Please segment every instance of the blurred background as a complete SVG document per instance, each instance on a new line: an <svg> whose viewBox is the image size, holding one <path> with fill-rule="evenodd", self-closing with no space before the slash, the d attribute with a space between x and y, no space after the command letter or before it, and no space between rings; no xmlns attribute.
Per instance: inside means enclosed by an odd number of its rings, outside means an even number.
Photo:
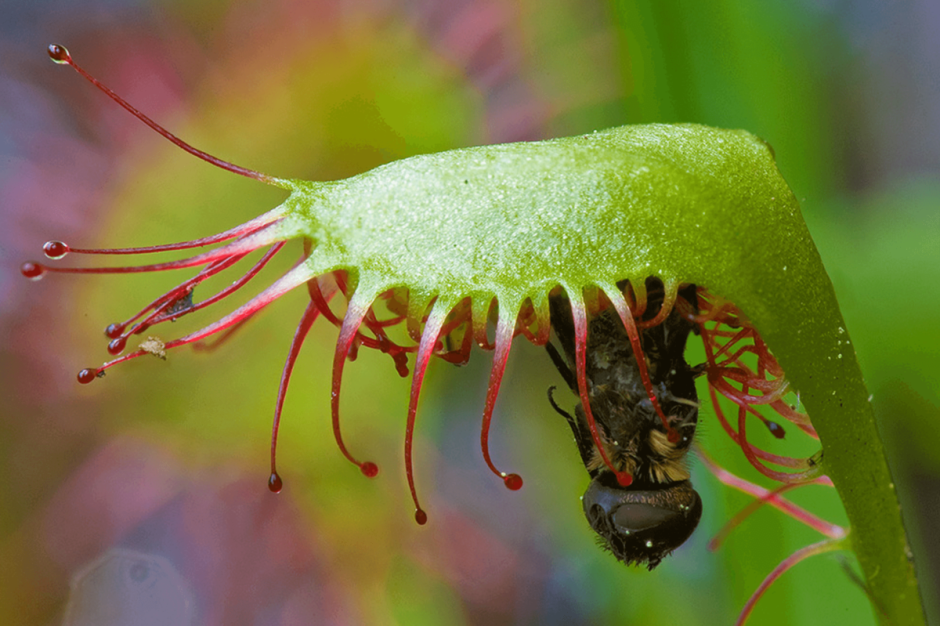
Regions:
<svg viewBox="0 0 940 626"><path fill-rule="evenodd" d="M401 460L408 386L385 355L363 353L345 369L343 428L352 453L380 464L380 477L369 481L338 454L329 425L329 372L336 329L318 322L299 360L284 412L278 463L286 488L275 497L266 488L270 423L281 367L306 296L298 291L280 300L219 351L132 362L87 387L75 383L75 372L107 360L103 327L131 315L181 276L50 277L33 284L18 275L21 261L40 258L43 241L59 238L83 248L150 245L210 235L260 214L283 199L279 191L200 163L162 140L68 70L47 60L48 43L66 44L81 64L156 120L212 155L279 176L323 180L345 177L408 155L479 144L555 137L628 123L688 121L750 130L772 143L832 277L886 438L932 622L937 622L940 545L932 531L940 511L940 180L940 6L927 0L898 3L829 0L680 2L485 0L203 0L5 0L0 7L0 602L0 623L36 625L87 622L95 607L108 606L121 624L485 624L730 623L761 580L783 558L820 537L774 510L761 510L713 554L704 544L749 498L721 486L698 464L692 470L706 510L695 536L653 573L623 567L595 546L578 500L588 482L566 424L546 402L546 387L563 384L543 351L516 342L491 436L496 464L525 477L525 488L512 494L486 470L479 451L479 424L490 358L476 350L468 367L431 364L416 435L417 485L431 522L415 526ZM836 553L798 564L769 591L752 616L755 624L862 624L874 621L851 558ZM755 480L740 452L703 409L699 440L723 465ZM792 498L831 521L845 523L834 491L810 486ZM164 331L179 336L215 318L206 312ZM782 453L813 451L795 432Z"/></svg>

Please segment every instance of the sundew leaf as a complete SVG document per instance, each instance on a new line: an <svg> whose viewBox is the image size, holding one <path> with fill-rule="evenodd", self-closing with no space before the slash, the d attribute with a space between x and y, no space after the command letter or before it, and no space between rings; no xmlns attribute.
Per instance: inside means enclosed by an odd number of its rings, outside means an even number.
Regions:
<svg viewBox="0 0 940 626"><path fill-rule="evenodd" d="M663 436L678 436L659 407L646 372L637 328L621 285L627 280L635 292L652 277L665 286L661 312L668 315L680 284L694 284L731 303L774 354L811 417L823 447L811 465L830 476L842 499L852 528L851 543L862 568L876 613L887 624L923 624L924 617L898 502L855 353L829 280L794 196L778 170L769 144L746 132L691 125L628 126L563 139L463 149L405 159L339 182L311 182L278 178L228 163L190 146L144 116L77 66L63 47L49 47L54 61L69 65L179 148L224 169L290 191L283 205L217 236L163 246L129 249L74 249L61 242L48 242L43 250L55 261L69 254L133 254L221 246L180 260L141 266L76 268L27 262L20 268L24 276L37 280L47 273L131 273L202 267L198 274L159 297L130 320L108 326L109 351L117 357L129 336L195 311L241 287L291 238L305 240L305 258L246 304L193 334L157 344L161 353L233 329L291 289L306 284L311 300L298 329L282 379L275 424L295 359L309 327L320 314L333 318L327 302L338 294L350 301L341 328L334 358L332 408L334 438L345 457L372 478L379 470L373 462L358 460L344 445L339 426L339 397L343 365L356 345L372 347L393 356L400 374L408 374L407 353L416 351L405 441L406 471L419 525L428 519L418 502L412 466L412 447L418 399L429 358L436 355L459 363L469 357L470 339L495 351L481 436L484 460L511 490L522 487L521 477L498 471L487 452L487 431L511 343L521 321L530 340L541 345L548 339L548 292L563 286L572 309L578 391L598 450L622 488L633 478L608 460L593 423L584 374L586 318L604 294L624 322L649 399L664 423ZM268 250L252 271L215 296L195 306L189 296L197 285L261 248ZM383 297L419 346L409 347L390 341L371 307ZM78 375L80 383L90 383L113 366L155 351L143 347ZM466 325L460 349L438 348L438 339ZM492 304L498 304L496 339L491 345L485 333ZM273 441L270 488L280 491ZM799 480L817 476L809 470Z"/></svg>
<svg viewBox="0 0 940 626"><path fill-rule="evenodd" d="M317 270L348 266L377 290L399 284L434 296L446 290L456 295L493 295L501 302L517 303L559 283L583 286L651 276L702 285L738 305L775 354L812 418L824 449L819 462L839 491L852 527L851 544L859 559L876 612L887 623L923 623L923 613L897 497L855 352L830 281L793 194L777 169L771 147L747 133L694 126L650 126L614 129L591 135L539 143L454 151L395 163L341 183L334 210L315 210L317 229L313 234L327 259ZM363 231L351 223L356 215L380 205L400 213ZM536 177L540 193L519 193L518 184ZM455 259L452 250L476 245L479 253ZM408 249L390 258L395 240L410 238ZM308 192L303 183L295 183L299 194L322 193L321 186ZM359 263L350 263L346 254L358 255ZM430 230L421 224L433 215Z"/></svg>

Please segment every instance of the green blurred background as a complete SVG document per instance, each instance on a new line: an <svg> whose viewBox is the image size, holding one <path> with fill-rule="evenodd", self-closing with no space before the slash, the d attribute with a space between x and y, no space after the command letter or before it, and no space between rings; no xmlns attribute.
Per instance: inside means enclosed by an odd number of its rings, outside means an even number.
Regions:
<svg viewBox="0 0 940 626"><path fill-rule="evenodd" d="M749 499L722 486L696 464L693 479L707 507L700 528L688 543L653 573L623 567L595 547L578 500L588 481L566 426L546 402L545 389L562 383L542 350L516 342L491 437L497 464L526 478L524 490L510 494L485 468L479 450L479 428L490 355L477 351L466 368L433 362L420 411L416 446L417 484L431 522L414 526L401 458L408 386L386 356L366 353L345 368L343 428L352 453L380 464L379 478L366 481L336 450L329 424L329 374L336 329L318 322L298 363L285 409L279 458L286 489L276 498L265 490L270 422L280 369L305 300L303 292L286 296L218 352L133 362L86 388L73 382L78 369L105 361L103 326L127 316L180 280L180 276L52 277L30 284L16 270L50 238L88 247L149 245L207 235L252 218L281 201L280 192L199 163L162 140L44 54L47 43L65 43L83 65L136 105L197 146L228 160L276 175L321 180L345 177L408 155L471 145L559 136L628 123L688 121L750 130L772 143L835 284L889 449L931 618L937 623L940 544L932 530L940 510L940 211L940 38L940 9L928 2L629 2L417 0L351 1L11 0L0 9L0 262L0 623L61 624L71 583L81 592L84 566L114 547L166 558L186 581L198 624L730 624L752 591L779 561L819 536L773 510L761 510L713 554L704 544ZM819 556L787 573L756 607L753 624L861 624L874 622L850 556ZM738 449L725 437L707 409L702 414L699 440L722 464L756 481ZM835 492L812 486L792 499L835 522L845 523ZM214 318L208 311L162 332L180 335ZM795 433L779 450L807 454L813 449ZM150 561L149 581L166 582ZM273 280L289 260L258 280Z"/></svg>

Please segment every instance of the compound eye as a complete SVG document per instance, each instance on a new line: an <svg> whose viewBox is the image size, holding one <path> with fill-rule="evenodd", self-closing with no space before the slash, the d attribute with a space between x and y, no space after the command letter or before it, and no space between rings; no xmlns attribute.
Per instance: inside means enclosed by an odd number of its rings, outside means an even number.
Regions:
<svg viewBox="0 0 940 626"><path fill-rule="evenodd" d="M666 523L671 519L680 515L675 511L644 503L636 503L634 504L623 504L613 512L612 520L617 527L629 532L636 532L660 526Z"/></svg>
<svg viewBox="0 0 940 626"><path fill-rule="evenodd" d="M583 498L584 512L591 527L603 540L603 546L621 561L645 565L650 569L656 567L664 557L684 543L696 528L702 512L701 499L688 480L665 484L620 486L611 472L601 472L590 484Z"/></svg>

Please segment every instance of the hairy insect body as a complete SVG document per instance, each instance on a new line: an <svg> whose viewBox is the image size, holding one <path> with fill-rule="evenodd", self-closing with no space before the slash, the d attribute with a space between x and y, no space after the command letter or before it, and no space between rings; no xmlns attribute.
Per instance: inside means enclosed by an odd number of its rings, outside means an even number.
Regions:
<svg viewBox="0 0 940 626"><path fill-rule="evenodd" d="M559 409L572 429L583 463L593 480L583 499L586 517L594 530L601 536L604 546L625 562L645 564L651 569L695 531L701 512L701 500L690 484L686 456L695 435L698 415L698 402L694 382L698 370L689 366L684 359L686 340L693 327L674 310L662 323L641 331L640 337L653 389L671 428L680 436L671 440L646 391L635 356L621 320L611 307L590 320L586 350L586 375L590 403L598 428L601 445L616 469L633 475L633 483L627 487L619 485L592 439L583 406L577 405L573 416ZM548 350L572 391L578 388L568 363L574 362L574 335L566 297L553 295L550 303L553 326L567 358L567 364L553 347ZM646 318L651 318L662 304L662 294L650 296ZM695 303L695 286L682 289L679 296Z"/></svg>

